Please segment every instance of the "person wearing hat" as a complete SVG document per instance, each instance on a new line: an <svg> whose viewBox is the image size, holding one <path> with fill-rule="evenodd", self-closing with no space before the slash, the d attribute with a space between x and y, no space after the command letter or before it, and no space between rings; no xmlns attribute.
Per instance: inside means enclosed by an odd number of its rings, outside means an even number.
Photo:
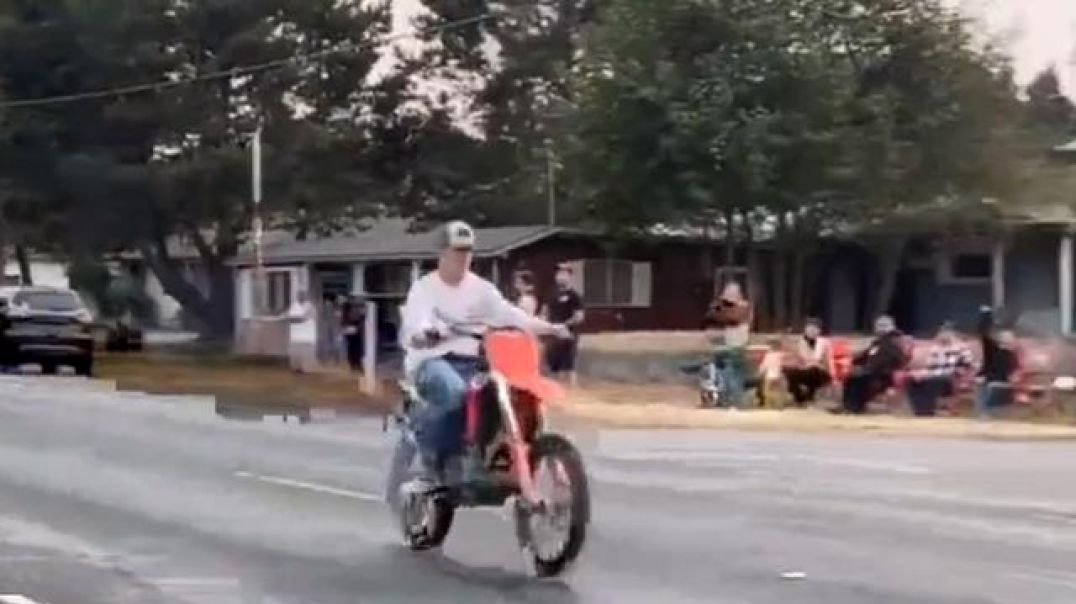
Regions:
<svg viewBox="0 0 1076 604"><path fill-rule="evenodd" d="M453 330L453 325L470 324L498 327L517 327L537 334L571 337L567 329L530 315L507 300L493 284L471 271L475 238L474 230L464 222L455 221L445 225L439 232L439 255L436 269L413 283L403 306L400 339L404 352L404 370L429 406L416 418L418 443L424 466L429 469L440 460L457 454L462 451L463 401L467 383L479 370L479 343L475 338L464 336Z"/></svg>
<svg viewBox="0 0 1076 604"><path fill-rule="evenodd" d="M973 370L973 355L971 349L959 340L952 322L945 322L939 328L924 367L913 369L906 387L908 397L915 415L922 417L935 416L937 409L937 399L954 395L956 384L961 376L969 375Z"/></svg>

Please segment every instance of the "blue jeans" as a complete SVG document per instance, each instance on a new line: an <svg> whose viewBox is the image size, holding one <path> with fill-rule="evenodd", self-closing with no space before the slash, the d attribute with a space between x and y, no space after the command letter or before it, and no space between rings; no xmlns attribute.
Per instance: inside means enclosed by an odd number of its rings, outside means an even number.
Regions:
<svg viewBox="0 0 1076 604"><path fill-rule="evenodd" d="M747 377L746 356L744 349L734 349L729 351L723 351L716 353L714 362L723 381L727 400L730 406L739 408L746 405L746 381Z"/></svg>
<svg viewBox="0 0 1076 604"><path fill-rule="evenodd" d="M478 360L454 357L427 360L421 364L416 372L415 385L420 395L427 403L426 407L419 410L415 420L417 441L425 460L433 461L461 453L463 448L464 414L464 398L470 381L478 371Z"/></svg>

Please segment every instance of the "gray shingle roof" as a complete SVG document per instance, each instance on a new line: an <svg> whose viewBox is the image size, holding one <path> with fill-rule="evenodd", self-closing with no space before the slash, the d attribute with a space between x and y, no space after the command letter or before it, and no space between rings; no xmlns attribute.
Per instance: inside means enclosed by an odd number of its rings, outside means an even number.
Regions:
<svg viewBox="0 0 1076 604"><path fill-rule="evenodd" d="M383 220L363 231L300 241L293 238L268 244L262 249L265 263L278 264L313 262L350 262L433 259L439 254L437 232L431 231L414 233L408 232L408 222L400 220ZM557 234L561 229L547 226L514 226L506 227L476 229L476 257L497 256ZM254 263L253 250L248 247L237 258L233 264L248 265Z"/></svg>

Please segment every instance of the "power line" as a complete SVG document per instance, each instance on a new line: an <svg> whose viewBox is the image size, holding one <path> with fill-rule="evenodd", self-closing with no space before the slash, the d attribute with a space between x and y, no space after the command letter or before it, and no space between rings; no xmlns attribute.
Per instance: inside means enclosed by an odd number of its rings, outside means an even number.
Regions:
<svg viewBox="0 0 1076 604"><path fill-rule="evenodd" d="M61 104L150 92L158 92L191 84L250 75L282 68L297 61L324 58L334 55L367 49L409 38L438 34L500 18L504 16L489 12L471 17L451 21L427 28L398 33L378 41L292 55L285 58L260 63L238 66L229 69L215 71L191 77L95 90L78 93L9 101L0 101L0 109L16 109Z"/></svg>

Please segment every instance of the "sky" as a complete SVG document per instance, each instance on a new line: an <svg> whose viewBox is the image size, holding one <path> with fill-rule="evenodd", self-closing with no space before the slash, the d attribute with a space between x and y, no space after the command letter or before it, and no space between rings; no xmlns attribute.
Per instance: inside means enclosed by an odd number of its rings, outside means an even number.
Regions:
<svg viewBox="0 0 1076 604"><path fill-rule="evenodd" d="M951 0L972 17L979 20L984 27L1012 57L1018 81L1024 85L1037 74L1050 65L1055 65L1069 95L1076 95L1076 0Z"/></svg>
<svg viewBox="0 0 1076 604"><path fill-rule="evenodd" d="M1076 0L944 0L980 22L982 33L991 38L1013 58L1018 83L1026 85L1035 75L1050 65L1055 65L1068 94L1076 96ZM420 0L395 0L395 25L398 30L408 30L409 16L419 10Z"/></svg>

